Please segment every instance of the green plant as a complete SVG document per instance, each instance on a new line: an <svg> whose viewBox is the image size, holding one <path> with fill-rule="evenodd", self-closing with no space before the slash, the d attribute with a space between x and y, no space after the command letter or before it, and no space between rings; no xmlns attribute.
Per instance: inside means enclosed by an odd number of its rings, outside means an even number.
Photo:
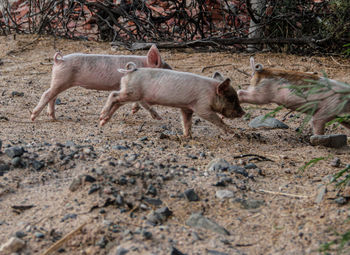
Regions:
<svg viewBox="0 0 350 255"><path fill-rule="evenodd" d="M333 247L336 246L335 250L337 251L337 254L342 254L340 253L348 254L349 250L348 248L345 252L344 249L345 245L349 243L350 241L350 230L349 230L342 234L336 232L337 237L335 240L325 243L321 245L318 251L327 254L327 252L334 250ZM350 222L349 221L349 219L348 219L346 223Z"/></svg>
<svg viewBox="0 0 350 255"><path fill-rule="evenodd" d="M304 164L304 166L300 167L299 170L300 171L302 172L308 168L310 168L316 164L318 162L322 160L327 160L330 156L326 157L320 157L312 159Z"/></svg>
<svg viewBox="0 0 350 255"><path fill-rule="evenodd" d="M342 47L346 47L345 51L343 53L345 56L350 57L350 43L346 44Z"/></svg>

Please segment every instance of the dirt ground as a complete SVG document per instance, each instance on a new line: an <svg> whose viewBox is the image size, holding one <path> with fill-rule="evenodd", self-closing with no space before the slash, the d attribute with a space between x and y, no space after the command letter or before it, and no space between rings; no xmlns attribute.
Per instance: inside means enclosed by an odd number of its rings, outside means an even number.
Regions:
<svg viewBox="0 0 350 255"><path fill-rule="evenodd" d="M349 206L335 203L337 197L350 195L337 190L329 181L332 175L350 163L349 146L337 149L309 145L310 125L301 134L296 131L303 119L288 116L285 122L290 129L252 129L248 127L249 118L225 120L235 131L237 135L225 135L215 126L194 116L192 140L181 137L180 113L176 108L156 107L163 120L155 120L143 109L132 116L130 105L122 107L102 129L98 125L98 118L109 92L86 90L82 88L73 88L59 95L61 103L56 106L57 121L51 121L44 110L35 122L30 121L30 111L35 107L41 95L49 86L54 45L64 54L76 52L112 54L132 54L128 51L111 49L108 43L77 41L30 36L0 37L0 127L0 138L3 152L0 157L0 163L9 165L10 169L0 177L0 245L16 235L26 242L19 254L122 254L121 249L128 250L127 254L179 254L174 248L185 254L317 254L320 245L337 237L336 232L342 232L350 226L345 221L350 215ZM234 68L250 73L249 54L202 52L187 49L182 51L161 50L162 57L175 69L210 76L217 70L230 78L235 89L248 87L249 77ZM331 78L350 83L350 61L334 57L310 57L268 53L255 54L255 60L267 66L302 71L325 71ZM190 215L197 211L226 229L231 235L222 235L209 230L188 226L186 222ZM208 162L220 157L233 165L246 166L253 162L258 168L247 169L248 176L228 171L212 171L207 169ZM173 214L160 224L153 226L147 220L151 211L166 206ZM23 164L18 167L3 151L10 146L24 147L25 152L21 158ZM253 118L271 111L276 105L256 106L245 104L242 108ZM190 201L183 196L183 192L192 188L199 197L199 201ZM342 127L330 126L326 132L350 135L350 131ZM298 169L313 158L327 157L304 171ZM233 191L233 198L220 199L215 195L218 190ZM327 192L319 204L314 201L323 185L327 185ZM247 207L243 201L260 201L258 206ZM339 157L341 164L335 168L330 162ZM275 117L281 120L288 111L283 110ZM45 253L56 242L58 246ZM144 55L146 51L132 53ZM243 156L254 153L259 156Z"/></svg>

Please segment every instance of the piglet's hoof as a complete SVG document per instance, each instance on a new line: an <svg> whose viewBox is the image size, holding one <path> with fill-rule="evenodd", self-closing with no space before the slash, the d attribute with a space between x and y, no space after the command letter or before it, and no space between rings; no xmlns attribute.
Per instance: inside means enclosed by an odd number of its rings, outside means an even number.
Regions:
<svg viewBox="0 0 350 255"><path fill-rule="evenodd" d="M313 145L321 145L326 147L339 148L347 145L347 136L343 134L334 134L332 135L314 135L310 137L310 143Z"/></svg>

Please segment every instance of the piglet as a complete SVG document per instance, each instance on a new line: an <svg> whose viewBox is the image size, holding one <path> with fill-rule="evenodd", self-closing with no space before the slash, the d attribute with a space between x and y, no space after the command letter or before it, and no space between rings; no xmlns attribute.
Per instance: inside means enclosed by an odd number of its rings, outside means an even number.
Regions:
<svg viewBox="0 0 350 255"><path fill-rule="evenodd" d="M131 61L135 63L139 67L161 68L172 69L167 63L163 61L157 48L154 44L146 56L122 55L81 54L77 53L68 55L62 57L61 53L56 53L54 57L54 63L52 71L52 76L50 88L44 92L38 104L32 112L31 119L33 122L47 104L48 104L48 115L55 120L55 101L58 94L74 86L80 86L87 89L103 90L107 91L118 90L120 89L120 80L124 74L118 72L117 68L123 68L125 64ZM149 110L153 118L160 119L160 117L154 110L150 109ZM138 111L138 106L134 104L133 111L134 112Z"/></svg>
<svg viewBox="0 0 350 255"><path fill-rule="evenodd" d="M316 135L323 135L326 123L336 118L338 114L344 113L350 111L350 100L345 101L345 105L340 110L338 106L345 100L342 96L346 95L350 96L350 87L343 83L324 77L320 77L314 74L276 69L264 68L262 64L255 64L254 58L250 58L250 62L252 70L252 76L248 90L238 90L238 95L240 103L262 104L275 103L283 106L289 109L300 111L308 103L317 103L312 119L313 133ZM312 88L314 82L325 85L320 89ZM341 124L350 129L350 124L343 122ZM299 89L293 91L293 86L301 87ZM301 90L303 93L299 94Z"/></svg>
<svg viewBox="0 0 350 255"><path fill-rule="evenodd" d="M128 63L125 69L119 71L126 74L121 80L121 89L110 94L100 116L100 125L103 126L112 116L115 111L122 105L131 102L139 102L143 107L147 108L151 105L160 105L180 108L183 122L183 130L184 136L191 136L192 114L196 113L202 118L218 126L226 132L232 132L216 113L219 113L228 118L242 117L245 113L240 106L236 92L230 85L230 80L226 79L223 81L190 73L161 69L139 68L133 63Z"/></svg>

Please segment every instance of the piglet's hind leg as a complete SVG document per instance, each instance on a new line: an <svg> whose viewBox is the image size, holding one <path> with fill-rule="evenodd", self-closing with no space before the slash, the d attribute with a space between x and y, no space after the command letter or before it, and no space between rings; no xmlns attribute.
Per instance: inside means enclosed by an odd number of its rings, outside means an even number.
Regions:
<svg viewBox="0 0 350 255"><path fill-rule="evenodd" d="M185 137L192 137L191 126L192 128L192 121L193 111L191 110L185 109L181 109L181 111L183 122L183 133Z"/></svg>

